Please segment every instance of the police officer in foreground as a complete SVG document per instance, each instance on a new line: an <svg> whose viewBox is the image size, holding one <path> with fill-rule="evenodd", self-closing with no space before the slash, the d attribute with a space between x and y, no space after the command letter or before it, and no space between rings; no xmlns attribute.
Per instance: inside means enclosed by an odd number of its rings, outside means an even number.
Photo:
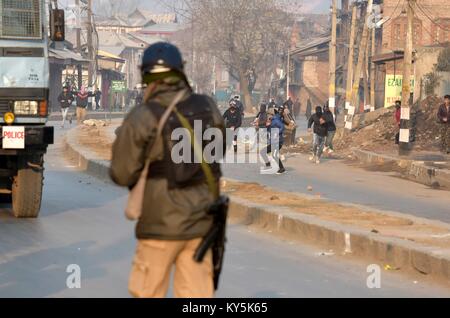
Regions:
<svg viewBox="0 0 450 318"><path fill-rule="evenodd" d="M173 45L166 43L156 43L145 50L141 72L145 89L143 103L132 110L117 133L117 138L113 146L113 154L111 168L111 176L114 182L121 186L132 188L137 184L147 159L151 160L145 188L142 213L139 219L136 229L138 244L129 283L129 291L135 297L165 297L169 288L171 269L175 266L173 294L177 298L209 298L214 296L214 289L217 285L217 273L222 261L210 243L217 233L214 229L219 188L219 179L221 175L220 165L216 163L211 164L187 163L175 164L171 155L173 146L177 142L171 140L172 132L178 128L192 129L195 120L201 120L203 128L219 128L225 137L224 122L215 102L209 97L193 93L184 74L182 57L178 49ZM182 96L165 123L161 136L157 136L157 127L169 106ZM223 148L227 147L223 139Z"/></svg>

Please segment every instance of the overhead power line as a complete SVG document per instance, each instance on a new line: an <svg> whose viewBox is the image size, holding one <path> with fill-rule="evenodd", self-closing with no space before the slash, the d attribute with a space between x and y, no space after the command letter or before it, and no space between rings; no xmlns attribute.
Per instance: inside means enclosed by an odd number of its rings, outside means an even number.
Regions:
<svg viewBox="0 0 450 318"><path fill-rule="evenodd" d="M437 18L432 18L418 2L417 5L417 6L422 13L435 25L439 27L441 29L446 31L450 31L450 29L445 27L438 23L436 21Z"/></svg>
<svg viewBox="0 0 450 318"><path fill-rule="evenodd" d="M384 27L386 27L390 25L395 19L401 15L404 8L405 2L405 0L398 0L398 1L394 10L390 16L389 16L388 20L384 25ZM395 15L398 8L399 8L400 4L401 4L402 9L400 11L397 15Z"/></svg>

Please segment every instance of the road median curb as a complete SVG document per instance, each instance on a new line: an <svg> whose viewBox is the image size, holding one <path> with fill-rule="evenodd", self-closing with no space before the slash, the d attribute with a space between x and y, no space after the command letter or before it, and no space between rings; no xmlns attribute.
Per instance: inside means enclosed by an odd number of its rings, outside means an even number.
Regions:
<svg viewBox="0 0 450 318"><path fill-rule="evenodd" d="M108 113L104 113L88 112L85 119L88 120L90 119L101 120L109 121L111 119L118 119L123 118L128 114L126 113L120 112ZM49 121L62 121L62 115L58 113L52 113L49 117ZM76 121L76 117L74 114L73 119L73 121Z"/></svg>
<svg viewBox="0 0 450 318"><path fill-rule="evenodd" d="M76 128L75 128L68 131L64 139L64 147L67 155L75 160L76 160L78 167L88 174L103 180L108 181L110 180L109 175L109 161L105 160L99 160L94 153L83 147L78 144L76 137Z"/></svg>
<svg viewBox="0 0 450 318"><path fill-rule="evenodd" d="M332 249L337 253L349 254L381 264L388 264L392 267L408 271L420 272L438 279L446 283L450 283L450 250L421 245L414 242L391 237L383 236L350 226L322 220L315 217L295 212L285 207L265 206L234 196L233 195L230 210L230 216L239 222L248 226L256 226L270 232L275 235L281 235L288 236L296 240ZM78 161L78 166L86 173L103 180L109 180L109 161L96 159L95 154L84 148L77 143L75 129L71 129L67 134L64 142L67 155Z"/></svg>
<svg viewBox="0 0 450 318"><path fill-rule="evenodd" d="M450 255L449 250L423 246L413 242L368 232L354 227L321 220L317 218L291 211L286 208L261 206L250 201L234 197L231 204L231 215L245 225L254 225L275 234L288 235L296 240L319 245L327 249L331 249L337 253L348 254L383 264L388 264L394 268L400 268L406 271L413 271L432 276L450 284Z"/></svg>
<svg viewBox="0 0 450 318"><path fill-rule="evenodd" d="M360 162L364 164L373 164L377 165L390 164L388 163L395 164L401 170L405 177L412 181L413 181L432 187L444 187L450 190L450 171L446 169L441 169L434 167L427 166L424 162L398 158L386 155L383 155L372 152L356 149L352 149L353 154L358 160Z"/></svg>

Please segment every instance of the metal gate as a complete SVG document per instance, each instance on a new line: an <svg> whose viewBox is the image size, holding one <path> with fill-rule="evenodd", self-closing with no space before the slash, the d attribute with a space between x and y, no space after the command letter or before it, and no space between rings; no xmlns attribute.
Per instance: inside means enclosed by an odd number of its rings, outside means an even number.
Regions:
<svg viewBox="0 0 450 318"><path fill-rule="evenodd" d="M41 0L0 0L0 37L4 38L25 39L42 39L42 26L41 22L42 14L42 9Z"/></svg>

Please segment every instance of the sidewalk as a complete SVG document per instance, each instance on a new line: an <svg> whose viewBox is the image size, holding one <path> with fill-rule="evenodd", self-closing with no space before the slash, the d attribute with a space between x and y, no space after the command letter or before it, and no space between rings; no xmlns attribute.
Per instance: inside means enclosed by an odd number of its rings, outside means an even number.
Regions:
<svg viewBox="0 0 450 318"><path fill-rule="evenodd" d="M440 282L448 285L450 281L450 224L425 219L394 212L377 210L353 204L331 202L316 196L309 196L279 191L259 185L226 180L222 186L225 192L229 193L232 199L230 215L245 224L259 227L271 233L292 238L310 244L319 245L339 253L356 256L388 266L406 272L417 271L438 278ZM66 142L67 154L78 161L80 167L88 173L106 180L108 176L109 159L105 156L112 141L102 144L101 148L107 149L102 153L98 153L99 143L84 144L79 138L84 129L79 128L68 131ZM107 127L99 132L100 138L111 137L112 127Z"/></svg>

